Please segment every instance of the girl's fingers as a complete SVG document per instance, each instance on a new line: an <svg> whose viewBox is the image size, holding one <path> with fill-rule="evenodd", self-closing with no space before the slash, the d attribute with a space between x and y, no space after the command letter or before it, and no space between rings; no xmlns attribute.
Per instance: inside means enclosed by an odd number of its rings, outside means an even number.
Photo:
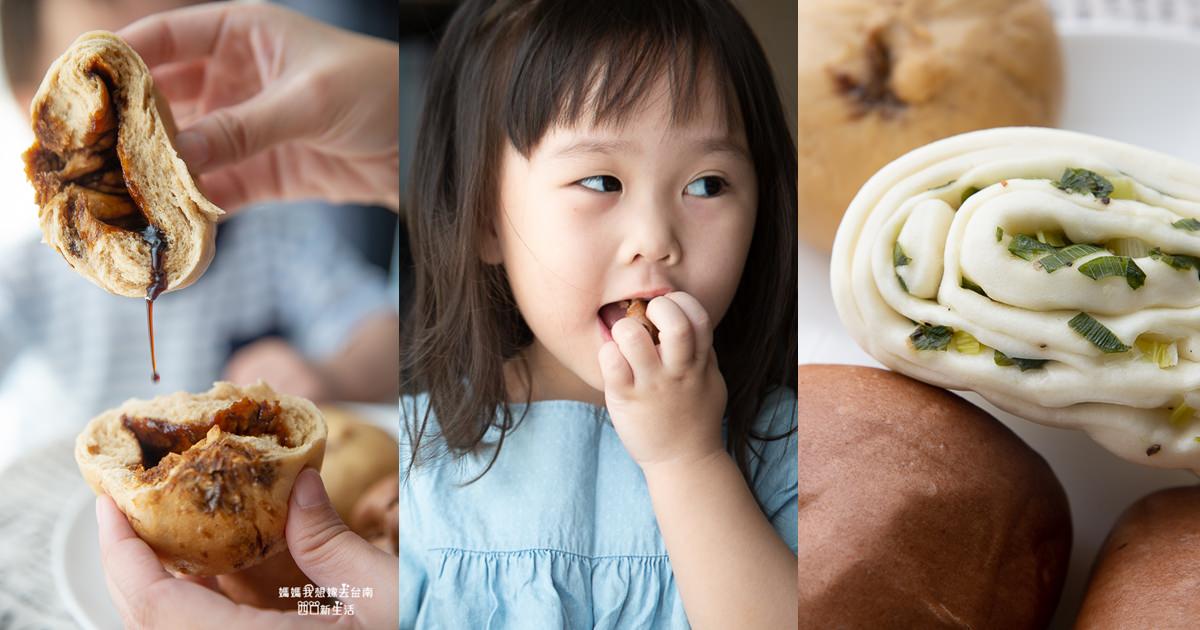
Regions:
<svg viewBox="0 0 1200 630"><path fill-rule="evenodd" d="M631 368L615 342L607 342L601 348L598 356L605 390L627 389L633 386L633 373Z"/></svg>
<svg viewBox="0 0 1200 630"><path fill-rule="evenodd" d="M634 382L636 383L638 373L647 374L657 366L661 364L658 354L647 330L637 321L631 318L624 318L617 321L612 327L611 334L621 353L632 369Z"/></svg>
<svg viewBox="0 0 1200 630"><path fill-rule="evenodd" d="M669 373L679 374L693 362L695 337L692 323L675 301L664 298L655 298L648 303L646 315L659 330L659 349L663 366Z"/></svg>
<svg viewBox="0 0 1200 630"><path fill-rule="evenodd" d="M155 87L174 107L198 99L204 87L207 65L206 59L196 60L166 64L154 69L151 74L153 78Z"/></svg>
<svg viewBox="0 0 1200 630"><path fill-rule="evenodd" d="M704 360L708 355L713 343L713 328L707 311L696 298L685 292L674 292L663 296L674 302L686 316L690 322L695 335L692 357L696 360Z"/></svg>

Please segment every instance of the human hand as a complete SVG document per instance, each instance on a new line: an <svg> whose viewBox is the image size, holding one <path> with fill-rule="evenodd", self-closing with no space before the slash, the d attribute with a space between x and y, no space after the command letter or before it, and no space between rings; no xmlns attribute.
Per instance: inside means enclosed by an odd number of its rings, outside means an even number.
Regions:
<svg viewBox="0 0 1200 630"><path fill-rule="evenodd" d="M256 201L315 197L330 201L376 204L399 210L398 45L325 25L291 11L274 6L215 3L165 12L141 19L118 32L141 56L151 70L157 89L167 98L181 130L174 140L179 154L197 176L201 190L217 205L229 211Z"/></svg>
<svg viewBox="0 0 1200 630"><path fill-rule="evenodd" d="M659 330L659 346L654 346L646 329L632 318L623 318L614 324L611 331L613 339L601 348L599 358L604 383L606 404L618 435L634 460L644 469L662 464L695 462L723 450L720 427L727 394L712 345L712 327L706 309L692 296L682 291L651 299L645 314Z"/></svg>
<svg viewBox="0 0 1200 630"><path fill-rule="evenodd" d="M196 628L200 619L207 628L327 628L336 622L350 628L398 627L398 565L396 557L379 550L351 532L335 513L316 470L305 469L298 477L290 499L286 531L287 545L296 563L314 585L343 584L374 587L373 597L353 599L354 615L306 617L233 603L219 591L218 579L186 577L178 579L166 572L150 547L138 537L109 496L98 496L96 507L101 553L109 592L125 624L128 628Z"/></svg>
<svg viewBox="0 0 1200 630"><path fill-rule="evenodd" d="M231 356L225 367L224 379L239 385L250 385L261 379L269 383L276 391L320 402L331 399L333 387L320 368L309 361L284 340L274 337L256 341L240 348Z"/></svg>

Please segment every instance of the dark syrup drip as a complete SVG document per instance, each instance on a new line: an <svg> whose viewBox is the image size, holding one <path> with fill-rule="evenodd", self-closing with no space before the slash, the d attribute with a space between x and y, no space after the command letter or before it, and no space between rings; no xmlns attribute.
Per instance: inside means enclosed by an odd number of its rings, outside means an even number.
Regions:
<svg viewBox="0 0 1200 630"><path fill-rule="evenodd" d="M162 270L163 257L166 247L166 243L163 233L156 226L148 225L140 232L143 239L150 247L150 283L147 288L146 300L150 349L152 364L152 381L156 383L161 379L157 371L154 338L153 315L153 305L158 296L166 289L166 277Z"/></svg>

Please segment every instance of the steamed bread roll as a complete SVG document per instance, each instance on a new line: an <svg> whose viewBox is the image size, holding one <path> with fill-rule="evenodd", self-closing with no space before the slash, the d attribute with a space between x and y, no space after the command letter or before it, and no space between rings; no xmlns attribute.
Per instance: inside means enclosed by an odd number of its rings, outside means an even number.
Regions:
<svg viewBox="0 0 1200 630"><path fill-rule="evenodd" d="M223 212L203 196L171 143L175 130L170 111L154 90L150 72L137 53L113 33L98 31L83 34L52 64L32 102L31 115L36 141L24 154L27 175L35 188L44 240L58 251L77 272L114 295L156 297L159 292L183 288L202 276L213 256L216 218Z"/></svg>
<svg viewBox="0 0 1200 630"><path fill-rule="evenodd" d="M277 393L262 382L244 387L218 381L210 391L199 394L180 392L147 400L133 399L92 419L75 441L75 458L85 480L96 493L110 495L138 535L153 549L165 567L177 573L204 576L224 574L254 566L286 548L285 531L289 499L295 479L306 465L320 469L326 441L326 426L318 409L309 400Z"/></svg>
<svg viewBox="0 0 1200 630"><path fill-rule="evenodd" d="M838 314L859 345L888 367L939 386L974 390L1006 411L1049 425L1081 429L1122 458L1155 466L1200 469L1200 242L1200 167L1148 150L1080 133L1034 128L1002 128L959 135L915 150L886 166L864 185L846 213L833 250L831 280Z"/></svg>

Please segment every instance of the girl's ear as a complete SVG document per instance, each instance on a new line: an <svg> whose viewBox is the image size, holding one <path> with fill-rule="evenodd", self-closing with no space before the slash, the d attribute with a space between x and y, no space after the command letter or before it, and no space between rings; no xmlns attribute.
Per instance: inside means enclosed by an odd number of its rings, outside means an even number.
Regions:
<svg viewBox="0 0 1200 630"><path fill-rule="evenodd" d="M491 265L499 265L503 262L502 251L494 220L488 222L481 237L480 250L479 257L483 263Z"/></svg>

